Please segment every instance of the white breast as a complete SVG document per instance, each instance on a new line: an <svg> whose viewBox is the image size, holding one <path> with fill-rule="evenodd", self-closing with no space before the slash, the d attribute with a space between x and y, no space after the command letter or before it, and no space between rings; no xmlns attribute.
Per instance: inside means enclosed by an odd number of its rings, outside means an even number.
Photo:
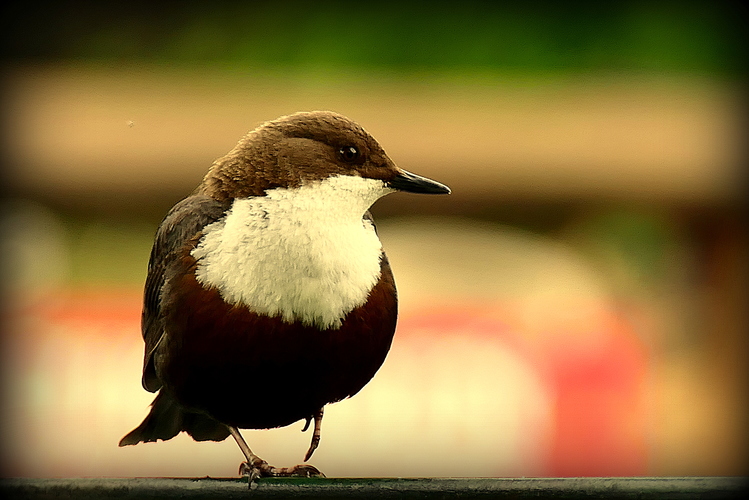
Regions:
<svg viewBox="0 0 749 500"><path fill-rule="evenodd" d="M392 191L383 181L355 176L335 176L319 182L292 189L280 188L266 191L266 196L237 199L225 217L204 229L204 235L192 254L198 261L196 276L201 284L217 288L227 303L244 305L254 312L270 316L279 316L286 322L297 321L323 329L340 327L341 321L349 312L365 303L369 293L380 277L381 244L371 223L362 219L363 214L379 198Z"/></svg>

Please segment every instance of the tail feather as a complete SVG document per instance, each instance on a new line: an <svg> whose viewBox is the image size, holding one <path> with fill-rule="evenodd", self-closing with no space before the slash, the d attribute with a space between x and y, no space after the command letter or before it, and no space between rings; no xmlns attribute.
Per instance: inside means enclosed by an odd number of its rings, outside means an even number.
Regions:
<svg viewBox="0 0 749 500"><path fill-rule="evenodd" d="M119 443L119 447L137 444L141 442L154 442L158 440L167 440L172 438L182 431L186 432L197 441L204 441L208 440L219 441L226 439L230 434L227 426L206 415L186 411L172 398L161 391L151 405L151 409L148 415L139 426L122 438Z"/></svg>

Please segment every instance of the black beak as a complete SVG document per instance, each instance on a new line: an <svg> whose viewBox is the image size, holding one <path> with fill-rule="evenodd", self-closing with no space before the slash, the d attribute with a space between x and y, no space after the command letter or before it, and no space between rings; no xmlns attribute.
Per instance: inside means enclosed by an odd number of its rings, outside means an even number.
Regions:
<svg viewBox="0 0 749 500"><path fill-rule="evenodd" d="M451 190L445 185L430 179L422 177L404 170L400 170L399 174L394 177L388 184L391 188L402 191L414 193L433 194L450 194Z"/></svg>

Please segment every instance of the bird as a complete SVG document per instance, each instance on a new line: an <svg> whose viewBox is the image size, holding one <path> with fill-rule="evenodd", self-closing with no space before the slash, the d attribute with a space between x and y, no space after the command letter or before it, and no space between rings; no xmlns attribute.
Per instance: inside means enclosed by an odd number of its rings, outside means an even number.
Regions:
<svg viewBox="0 0 749 500"><path fill-rule="evenodd" d="M184 431L196 441L221 441L232 435L246 459L239 468L252 484L257 478L280 476L325 476L315 467L306 463L319 445L324 406L353 396L371 380L384 361L392 343L397 321L397 293L391 268L369 210L378 199L393 192L450 194L448 186L399 168L370 134L355 122L333 111L296 112L264 123L245 135L230 152L213 163L195 190L169 210L156 231L145 282L141 326L145 347L142 377L143 389L157 394L144 421L120 440L119 447L170 439ZM303 465L276 468L255 454L243 438L239 429L270 429L286 426L305 419L303 431L315 424Z"/></svg>

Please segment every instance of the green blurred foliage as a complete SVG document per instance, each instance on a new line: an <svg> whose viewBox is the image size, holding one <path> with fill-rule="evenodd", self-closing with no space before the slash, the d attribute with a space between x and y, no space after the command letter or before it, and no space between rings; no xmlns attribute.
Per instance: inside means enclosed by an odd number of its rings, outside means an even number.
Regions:
<svg viewBox="0 0 749 500"><path fill-rule="evenodd" d="M114 221L110 220L94 221L68 220L66 226L68 235L69 267L69 279L72 284L102 283L114 286L129 285L141 285L144 281L155 228L148 223L137 221Z"/></svg>
<svg viewBox="0 0 749 500"><path fill-rule="evenodd" d="M673 273L686 273L687 267L684 259L690 244L682 232L675 216L662 209L639 207L611 207L581 216L565 225L560 234L606 276L613 291L626 296L640 296L644 293L652 292L667 283L673 282Z"/></svg>
<svg viewBox="0 0 749 500"><path fill-rule="evenodd" d="M372 67L394 71L414 70L553 71L657 71L744 74L747 60L745 7L738 2L663 1L603 2L526 2L521 4L485 1L442 2L406 1L353 2L335 1L302 2L289 0L272 2L41 2L5 2L3 20L6 55L15 60L93 59L103 61L153 61L167 63L219 63L247 67L338 69Z"/></svg>

